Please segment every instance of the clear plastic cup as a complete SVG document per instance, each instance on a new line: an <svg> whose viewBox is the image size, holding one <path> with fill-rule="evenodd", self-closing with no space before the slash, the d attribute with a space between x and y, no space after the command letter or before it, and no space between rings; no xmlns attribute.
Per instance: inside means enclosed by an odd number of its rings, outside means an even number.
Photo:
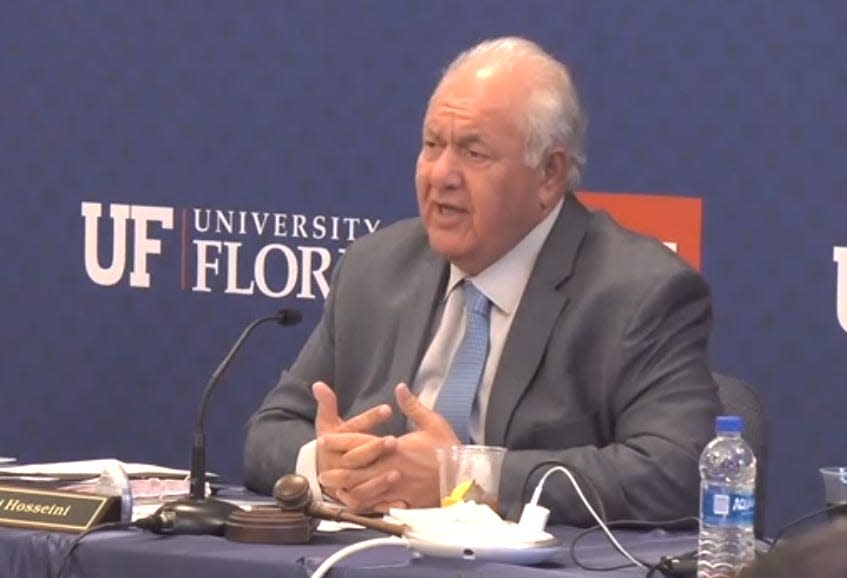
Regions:
<svg viewBox="0 0 847 578"><path fill-rule="evenodd" d="M490 506L496 513L498 509L499 488L502 465L506 451L504 447L473 445L460 445L436 449L439 471L441 506L445 507L463 501L472 501Z"/></svg>
<svg viewBox="0 0 847 578"><path fill-rule="evenodd" d="M830 519L841 518L847 517L847 467L841 466L829 466L820 468L820 472L823 480L826 505L834 508L828 512Z"/></svg>

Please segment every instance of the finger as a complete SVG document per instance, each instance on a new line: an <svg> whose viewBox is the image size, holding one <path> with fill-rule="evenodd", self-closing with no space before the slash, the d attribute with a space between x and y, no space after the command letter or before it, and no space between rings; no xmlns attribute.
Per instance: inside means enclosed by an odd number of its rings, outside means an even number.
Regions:
<svg viewBox="0 0 847 578"><path fill-rule="evenodd" d="M337 403L337 399L332 389L325 382L320 381L313 383L312 392L317 402L317 408L315 420L315 426L317 435L319 436L336 428L342 423L338 414Z"/></svg>
<svg viewBox="0 0 847 578"><path fill-rule="evenodd" d="M390 493L396 495L396 487L401 477L400 473L396 470L392 469L352 487L348 486L339 492L345 503L360 510L372 510L376 504L388 502L387 497Z"/></svg>
<svg viewBox="0 0 847 578"><path fill-rule="evenodd" d="M320 473L330 470L337 469L350 469L342 465L342 461L347 452L360 446L379 439L374 436L367 434L328 434L328 435L318 438L316 455L317 459L317 471Z"/></svg>
<svg viewBox="0 0 847 578"><path fill-rule="evenodd" d="M373 511L378 513L389 514L391 509L408 509L409 507L408 503L402 500L397 500L389 502L382 502L375 505L372 508Z"/></svg>
<svg viewBox="0 0 847 578"><path fill-rule="evenodd" d="M374 467L362 469L337 468L325 470L318 475L318 480L321 485L339 490L345 490L356 487L373 478L385 476L386 471L382 470L377 471Z"/></svg>
<svg viewBox="0 0 847 578"><path fill-rule="evenodd" d="M397 440L392 436L376 437L351 449L344 454L340 463L341 467L351 468L362 468L369 465L388 453L394 450L397 446Z"/></svg>
<svg viewBox="0 0 847 578"><path fill-rule="evenodd" d="M322 488L332 490L336 492L346 487L348 474L351 470L336 468L323 470L318 476L318 482Z"/></svg>
<svg viewBox="0 0 847 578"><path fill-rule="evenodd" d="M370 432L380 424L386 421L391 417L392 413L391 407L386 404L381 404L348 419L339 425L336 431L343 432L357 432L361 433Z"/></svg>
<svg viewBox="0 0 847 578"><path fill-rule="evenodd" d="M406 385L402 383L395 388L395 396L400 410L416 425L418 430L427 430L439 433L448 433L453 434L452 429L447 422L441 415L425 406L414 396Z"/></svg>
<svg viewBox="0 0 847 578"><path fill-rule="evenodd" d="M343 489L339 489L336 493L337 499L344 504L347 510L353 513L362 514L367 514L373 511L371 504L359 501L351 497L347 491Z"/></svg>
<svg viewBox="0 0 847 578"><path fill-rule="evenodd" d="M367 434L342 434L330 433L317 438L316 464L318 473L330 469L341 467L341 461L346 453L354 448L378 438Z"/></svg>
<svg viewBox="0 0 847 578"><path fill-rule="evenodd" d="M349 433L331 433L320 437L317 442L320 450L328 451L341 454L346 453L362 445L382 439L371 434Z"/></svg>

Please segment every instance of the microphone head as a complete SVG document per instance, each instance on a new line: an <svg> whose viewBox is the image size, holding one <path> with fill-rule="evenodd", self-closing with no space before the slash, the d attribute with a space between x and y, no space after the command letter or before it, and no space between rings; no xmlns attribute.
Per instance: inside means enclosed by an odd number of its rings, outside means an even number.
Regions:
<svg viewBox="0 0 847 578"><path fill-rule="evenodd" d="M302 319L302 314L299 310L291 308L286 308L278 311L277 315L276 315L278 323L285 326L290 326L297 325Z"/></svg>

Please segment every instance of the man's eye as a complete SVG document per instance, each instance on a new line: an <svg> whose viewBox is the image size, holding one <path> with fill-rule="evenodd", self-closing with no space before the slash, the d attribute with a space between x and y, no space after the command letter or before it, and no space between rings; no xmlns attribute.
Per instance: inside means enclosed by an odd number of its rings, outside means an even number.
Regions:
<svg viewBox="0 0 847 578"><path fill-rule="evenodd" d="M473 149L466 149L466 155L470 158L474 160L480 160L486 158L486 156L483 152Z"/></svg>

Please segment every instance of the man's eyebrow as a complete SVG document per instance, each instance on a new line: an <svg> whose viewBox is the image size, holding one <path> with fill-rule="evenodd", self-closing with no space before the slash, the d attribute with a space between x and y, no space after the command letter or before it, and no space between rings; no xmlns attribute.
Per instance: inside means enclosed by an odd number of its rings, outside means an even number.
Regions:
<svg viewBox="0 0 847 578"><path fill-rule="evenodd" d="M481 132L470 132L468 133L459 135L456 139L456 144L461 147L466 147L478 144L486 144L486 140ZM438 127L426 124L423 127L422 133L425 138L444 139L443 131L438 128Z"/></svg>
<svg viewBox="0 0 847 578"><path fill-rule="evenodd" d="M485 144L485 140L483 136L479 133L470 133L468 134L462 135L457 139L457 143L461 146L467 146L477 144Z"/></svg>

